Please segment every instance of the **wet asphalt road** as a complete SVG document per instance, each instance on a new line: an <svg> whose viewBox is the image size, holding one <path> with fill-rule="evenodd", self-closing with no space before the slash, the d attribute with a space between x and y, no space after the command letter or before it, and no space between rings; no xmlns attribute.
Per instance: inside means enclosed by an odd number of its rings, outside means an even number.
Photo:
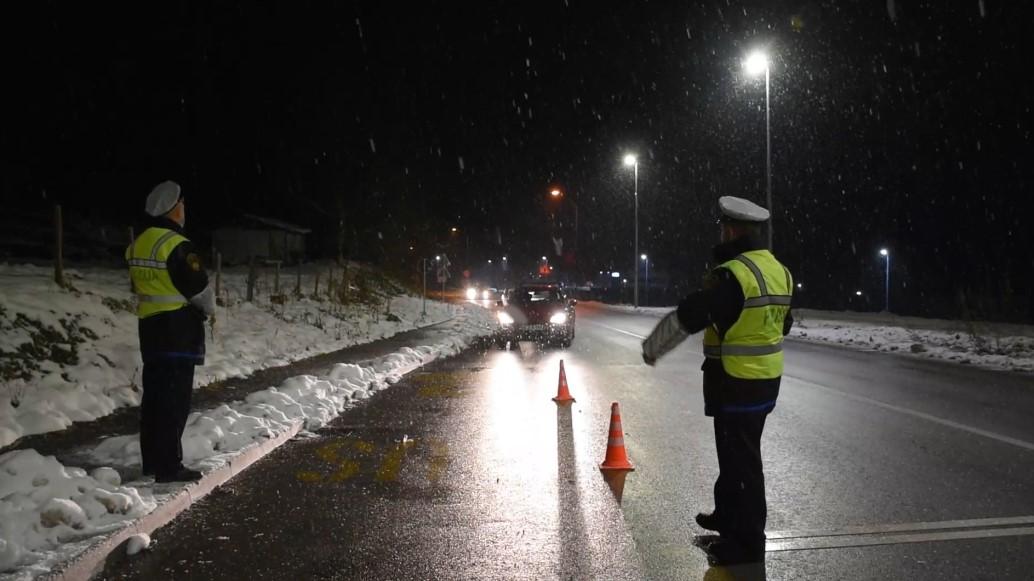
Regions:
<svg viewBox="0 0 1034 581"><path fill-rule="evenodd" d="M787 367L779 404L768 421L763 442L769 504L769 552L763 565L736 571L710 569L692 539L702 532L691 521L697 511L710 509L711 487L717 471L711 422L701 412L699 339L693 338L653 369L641 365L638 344L657 319L581 303L574 346L562 352L523 344L515 351L475 350L425 368L343 415L326 430L285 445L154 535L154 549L130 560L112 557L100 579L1031 579L1034 563L1034 378L894 355L798 343L787 346ZM627 451L637 471L628 474L619 498L597 469L605 453L610 401L620 401ZM553 403L559 360L563 357L575 405L560 409Z"/></svg>

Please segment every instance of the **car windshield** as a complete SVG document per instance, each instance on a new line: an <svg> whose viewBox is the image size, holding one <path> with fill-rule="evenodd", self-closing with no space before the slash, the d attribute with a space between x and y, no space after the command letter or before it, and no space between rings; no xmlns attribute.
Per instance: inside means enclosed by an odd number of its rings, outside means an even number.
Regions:
<svg viewBox="0 0 1034 581"><path fill-rule="evenodd" d="M560 293L554 289L531 289L527 288L521 290L518 294L518 299L522 302L552 302L559 301L561 298Z"/></svg>

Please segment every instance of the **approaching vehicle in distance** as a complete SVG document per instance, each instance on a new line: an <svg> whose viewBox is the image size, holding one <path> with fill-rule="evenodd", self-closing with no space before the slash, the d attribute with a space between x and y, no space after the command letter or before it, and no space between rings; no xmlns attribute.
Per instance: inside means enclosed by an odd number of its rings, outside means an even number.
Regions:
<svg viewBox="0 0 1034 581"><path fill-rule="evenodd" d="M487 301L496 299L499 294L497 288L489 287L469 286L464 293L467 300L476 301Z"/></svg>
<svg viewBox="0 0 1034 581"><path fill-rule="evenodd" d="M504 349L508 343L512 346L521 340L560 345L565 348L570 346L575 336L575 300L569 298L562 288L554 284L524 284L507 294L499 302L498 319L502 328L497 337L497 344Z"/></svg>

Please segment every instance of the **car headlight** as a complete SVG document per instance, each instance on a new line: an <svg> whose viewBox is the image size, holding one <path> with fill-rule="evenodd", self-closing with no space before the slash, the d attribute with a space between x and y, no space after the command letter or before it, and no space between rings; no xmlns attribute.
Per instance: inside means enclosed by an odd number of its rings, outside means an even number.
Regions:
<svg viewBox="0 0 1034 581"><path fill-rule="evenodd" d="M482 300L486 300L490 299L491 295L490 291L486 290L482 291Z"/></svg>
<svg viewBox="0 0 1034 581"><path fill-rule="evenodd" d="M567 314L563 312L559 312L551 316L550 321L551 324L561 325L567 323Z"/></svg>
<svg viewBox="0 0 1034 581"><path fill-rule="evenodd" d="M505 326L513 324L514 320L512 316L505 312L501 311L497 315L500 324Z"/></svg>
<svg viewBox="0 0 1034 581"><path fill-rule="evenodd" d="M475 288L468 288L466 291L466 298L469 300L473 300L477 298L477 292Z"/></svg>

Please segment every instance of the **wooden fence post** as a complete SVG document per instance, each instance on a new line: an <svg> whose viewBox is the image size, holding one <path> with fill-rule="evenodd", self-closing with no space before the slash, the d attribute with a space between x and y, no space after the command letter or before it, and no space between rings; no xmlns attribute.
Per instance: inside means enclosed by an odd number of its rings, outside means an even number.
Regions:
<svg viewBox="0 0 1034 581"><path fill-rule="evenodd" d="M215 293L217 299L222 296L221 291L221 253L216 251L215 258Z"/></svg>
<svg viewBox="0 0 1034 581"><path fill-rule="evenodd" d="M274 262L274 284L273 295L279 295L280 268L281 263L282 262L278 260Z"/></svg>
<svg viewBox="0 0 1034 581"><path fill-rule="evenodd" d="M255 258L253 254L249 259L249 265L247 285L247 302L253 302L254 298L254 291L256 279L255 268Z"/></svg>
<svg viewBox="0 0 1034 581"><path fill-rule="evenodd" d="M54 280L59 286L64 287L65 281L63 271L63 224L62 209L60 205L55 205L54 221L55 233L55 247Z"/></svg>
<svg viewBox="0 0 1034 581"><path fill-rule="evenodd" d="M314 282L313 297L314 299L318 297L320 277L320 273L318 270L315 275Z"/></svg>
<svg viewBox="0 0 1034 581"><path fill-rule="evenodd" d="M297 297L300 297L302 293L301 282L302 272L301 261L300 258L297 264L296 283L295 291L294 292Z"/></svg>

